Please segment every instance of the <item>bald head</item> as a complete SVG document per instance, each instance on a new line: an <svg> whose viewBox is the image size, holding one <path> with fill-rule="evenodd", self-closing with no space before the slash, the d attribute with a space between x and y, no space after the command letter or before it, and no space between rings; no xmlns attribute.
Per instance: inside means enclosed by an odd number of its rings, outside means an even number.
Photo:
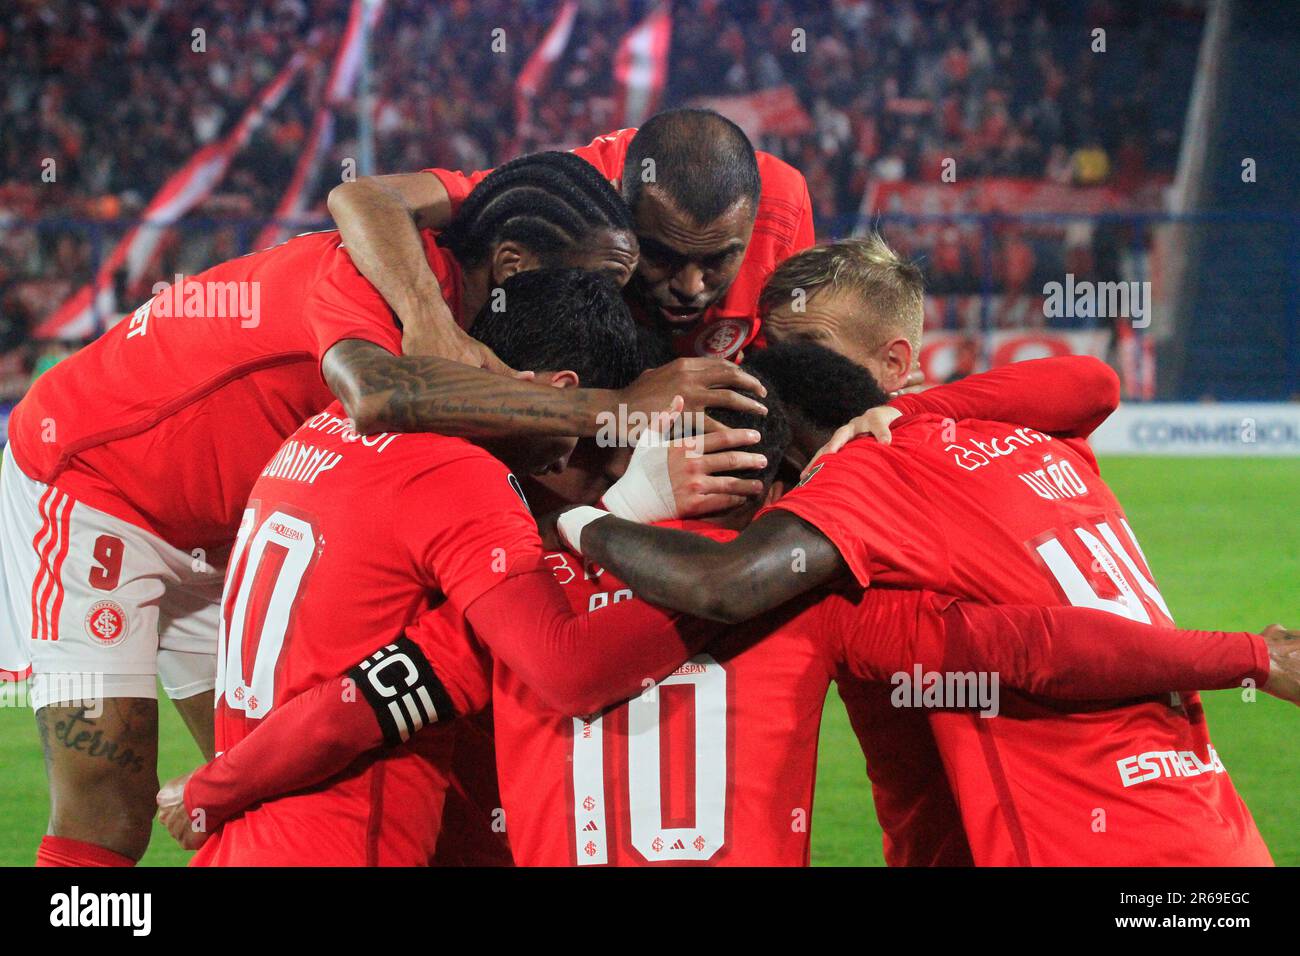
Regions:
<svg viewBox="0 0 1300 956"><path fill-rule="evenodd" d="M761 186L755 150L743 131L734 123L712 110L683 108L660 112L645 122L632 139L625 158L622 182L624 198L635 212L644 189L652 187L699 226L710 224L743 200L748 200L750 219L756 214Z"/></svg>

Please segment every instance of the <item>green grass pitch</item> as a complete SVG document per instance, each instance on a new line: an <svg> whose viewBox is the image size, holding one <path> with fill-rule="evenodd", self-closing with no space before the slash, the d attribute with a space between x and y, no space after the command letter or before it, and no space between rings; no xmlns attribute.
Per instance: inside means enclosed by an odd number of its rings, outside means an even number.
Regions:
<svg viewBox="0 0 1300 956"><path fill-rule="evenodd" d="M1258 630L1270 622L1300 622L1297 588L1300 579L1300 511L1295 502L1300 483L1300 459L1164 459L1135 457L1104 459L1102 472L1118 495L1150 561L1162 591L1180 623L1190 627ZM1242 702L1241 693L1225 691L1207 695L1206 706L1216 746L1280 865L1300 865L1300 829L1294 825L1292 800L1300 774L1300 714L1287 705L1261 695L1255 703ZM813 860L818 865L882 865L881 847L859 751L837 696L831 694L822 735L813 826ZM46 822L47 804L41 760L31 714L23 708L0 709L0 865L30 865ZM165 779L189 769L199 757L173 709L162 707L161 775ZM181 865L187 856L155 825L155 835L145 865Z"/></svg>

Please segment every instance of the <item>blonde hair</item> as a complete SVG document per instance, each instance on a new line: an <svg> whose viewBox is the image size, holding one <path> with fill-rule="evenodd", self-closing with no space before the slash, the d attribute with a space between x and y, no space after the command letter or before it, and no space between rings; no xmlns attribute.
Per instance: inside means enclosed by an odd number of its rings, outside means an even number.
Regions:
<svg viewBox="0 0 1300 956"><path fill-rule="evenodd" d="M924 277L918 265L900 257L877 232L866 236L822 243L803 250L782 262L768 278L759 300L760 314L764 316L774 308L800 299L807 300L827 286L835 293L849 292L855 294L864 306L863 331L874 344L898 332L910 342L914 351L919 351L923 324Z"/></svg>

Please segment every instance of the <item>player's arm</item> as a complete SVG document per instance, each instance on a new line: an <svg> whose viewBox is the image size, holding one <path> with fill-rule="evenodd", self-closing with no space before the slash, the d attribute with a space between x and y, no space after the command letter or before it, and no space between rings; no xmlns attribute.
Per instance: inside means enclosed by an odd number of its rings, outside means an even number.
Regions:
<svg viewBox="0 0 1300 956"><path fill-rule="evenodd" d="M1087 438L1118 406L1121 392L1118 376L1104 361L1088 356L1064 356L1016 362L918 393L896 396L887 405L872 409L841 427L808 463L838 450L855 437L869 435L888 442L888 425L904 414L936 414L955 420L974 418L1023 425L1060 438Z"/></svg>
<svg viewBox="0 0 1300 956"><path fill-rule="evenodd" d="M428 264L417 230L443 228L453 215L453 203L441 179L428 171L394 175L362 178L335 186L326 201L345 245L359 272L371 282L393 309L403 324L402 346L404 354L436 356L498 371L506 370L492 352L460 329L445 301L438 280Z"/></svg>
<svg viewBox="0 0 1300 956"><path fill-rule="evenodd" d="M702 649L717 630L717 624L684 618L639 600L622 601L590 614L574 613L549 567L539 566L513 575L478 597L464 612L476 636L491 650L494 659L504 663L554 711L575 716L592 714L635 695L666 676Z"/></svg>
<svg viewBox="0 0 1300 956"><path fill-rule="evenodd" d="M905 414L923 412L943 415L952 419L977 418L1023 425L1060 437L1086 438L1119 406L1120 384L1117 374L1105 362L1090 356L1063 356L1016 362L917 394L900 396L889 403Z"/></svg>
<svg viewBox="0 0 1300 956"><path fill-rule="evenodd" d="M873 590L851 599L832 594L821 608L827 633L836 641L837 656L852 675L868 681L886 681L919 665L924 673L996 673L1001 684L1040 696L1072 700L1101 700L1147 696L1188 689L1210 690L1255 685L1285 699L1294 699L1294 673L1300 665L1283 657L1288 631L1269 637L1242 632L1202 631L1157 627L1093 609L1072 607L987 606L920 591Z"/></svg>
<svg viewBox="0 0 1300 956"><path fill-rule="evenodd" d="M578 508L560 515L559 530L570 547L613 572L645 600L699 618L732 623L748 620L839 576L847 567L835 545L812 525L788 512L777 510L763 515L731 542L717 542L694 534L632 523L591 509Z"/></svg>
<svg viewBox="0 0 1300 956"><path fill-rule="evenodd" d="M443 634L432 611L394 639L378 647L340 677L325 680L272 709L246 737L202 767L165 785L159 792L160 816L171 834L187 849L195 849L219 826L260 802L320 784L347 768L356 759L373 750L402 743L427 725L450 720L474 707L466 692L451 681L441 681L421 646Z"/></svg>
<svg viewBox="0 0 1300 956"><path fill-rule="evenodd" d="M620 406L649 415L671 405L675 396L681 395L689 412L715 406L762 414L766 407L742 392L765 393L760 383L729 361L710 358L685 358L646 372L624 390L550 388L435 356L396 355L376 343L360 339L344 339L331 346L322 359L322 375L361 433L431 431L450 436L498 437L512 435L594 436L609 425L610 417Z"/></svg>

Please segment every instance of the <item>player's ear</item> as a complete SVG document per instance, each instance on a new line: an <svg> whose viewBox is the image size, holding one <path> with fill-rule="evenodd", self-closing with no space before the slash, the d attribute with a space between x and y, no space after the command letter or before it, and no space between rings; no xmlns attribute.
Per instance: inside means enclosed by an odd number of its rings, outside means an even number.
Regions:
<svg viewBox="0 0 1300 956"><path fill-rule="evenodd" d="M549 383L552 387L561 388L573 388L579 386L579 377L576 372L569 370L557 371L551 374Z"/></svg>
<svg viewBox="0 0 1300 956"><path fill-rule="evenodd" d="M906 387L914 356L912 345L906 338L899 337L890 340L880 347L878 355L882 370L882 379L879 384L886 393L893 393Z"/></svg>
<svg viewBox="0 0 1300 956"><path fill-rule="evenodd" d="M514 240L506 240L495 246L490 254L491 277L494 284L499 285L512 276L521 272L533 270L540 267L540 260L533 252Z"/></svg>

